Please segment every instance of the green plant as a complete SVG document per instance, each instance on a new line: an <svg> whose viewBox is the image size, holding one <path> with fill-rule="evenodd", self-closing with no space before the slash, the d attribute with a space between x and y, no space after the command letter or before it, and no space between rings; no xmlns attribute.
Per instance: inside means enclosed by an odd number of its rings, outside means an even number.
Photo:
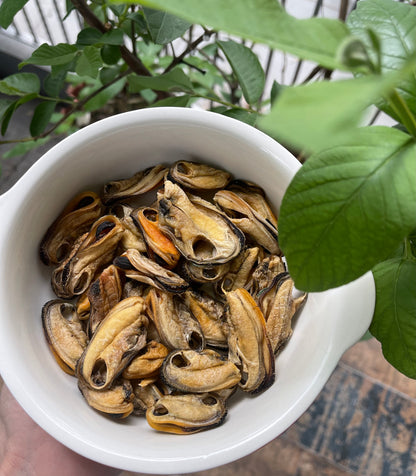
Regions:
<svg viewBox="0 0 416 476"><path fill-rule="evenodd" d="M376 284L376 306L370 331L382 344L384 355L391 364L411 378L416 378L416 10L412 1L376 0L359 0L356 8L345 21L316 18L300 20L289 15L276 0L146 0L128 3L86 2L73 0L72 4L80 11L90 26L81 32L76 45L41 46L26 63L50 65L52 70L46 84L50 97L36 108L31 133L38 139L48 136L50 130L44 130L58 100L57 95L69 74L83 85L77 104L67 98L70 115L61 116L52 128L57 129L95 100L102 107L108 99L99 102L100 95L115 95L125 88L143 105L177 104L185 106L202 98L207 99L215 110L255 124L307 159L287 190L280 210L279 225L280 241L297 288L307 291L321 291L345 284L372 270ZM308 84L289 86L274 85L271 98L263 98L264 74L255 54L246 45L233 41L214 41L216 30L280 50L317 64ZM0 93L17 93L17 99L4 99L2 129L3 133L14 110L23 102L40 97L36 78L19 73L0 82ZM174 37L182 35L192 25L204 25L198 45L190 42L182 55L167 55L164 48ZM362 126L363 117L370 106L374 106L398 122L395 126ZM3 1L9 9L8 18L25 2ZM135 40L129 51L121 41L121 30ZM217 59L220 54L227 58L230 68L227 72L218 67ZM328 80L334 70L345 72L347 79ZM5 13L0 10L0 20L4 26ZM324 72L318 81L316 72Z"/></svg>

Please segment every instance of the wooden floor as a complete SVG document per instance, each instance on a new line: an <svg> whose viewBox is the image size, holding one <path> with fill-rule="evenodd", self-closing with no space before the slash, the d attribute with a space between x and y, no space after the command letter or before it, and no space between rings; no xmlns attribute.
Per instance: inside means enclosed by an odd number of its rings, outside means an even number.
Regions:
<svg viewBox="0 0 416 476"><path fill-rule="evenodd" d="M408 379L392 368L383 358L379 344L373 339L358 343L345 354L331 377L315 401L304 415L281 436L256 452L238 461L207 471L196 473L200 476L241 476L262 475L291 476L330 476L351 475L374 476L416 476L416 381ZM50 145L17 159L9 159L1 162L0 193L5 192ZM21 108L20 117L13 118L9 134L18 137L24 136L21 130L25 122L25 107ZM0 146L0 156L6 150L7 146Z"/></svg>

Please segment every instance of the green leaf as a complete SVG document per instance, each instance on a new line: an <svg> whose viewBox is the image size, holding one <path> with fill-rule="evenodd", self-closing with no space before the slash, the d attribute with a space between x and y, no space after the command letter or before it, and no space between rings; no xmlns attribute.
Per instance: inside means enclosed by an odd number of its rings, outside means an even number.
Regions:
<svg viewBox="0 0 416 476"><path fill-rule="evenodd" d="M318 63L329 68L336 68L340 66L336 59L336 54L339 44L348 34L348 30L344 24L337 20L318 18L300 20L287 14L282 6L275 0L241 0L230 2L222 0L137 0L130 3L138 3L176 15L192 23L200 24L235 35L242 38L249 39Z"/></svg>
<svg viewBox="0 0 416 476"><path fill-rule="evenodd" d="M415 55L416 49L416 8L409 4L401 3L390 0L368 0L358 2L357 7L348 17L347 23L352 32L362 40L366 45L373 62L377 62L380 54L381 68L382 72L389 72L399 70L405 65L409 58ZM412 70L398 84L398 92L406 102L410 110L416 115L416 69ZM396 115L386 102L379 101L378 106L397 119ZM374 42L372 34L368 32L375 31L380 45Z"/></svg>
<svg viewBox="0 0 416 476"><path fill-rule="evenodd" d="M232 108L222 112L223 115L234 118L241 121L251 125L251 126L255 126L258 117L258 113L252 113L248 111L241 109L236 108Z"/></svg>
<svg viewBox="0 0 416 476"><path fill-rule="evenodd" d="M144 8L143 11L147 26L152 39L157 44L167 44L183 35L191 25L191 23L168 13L148 8Z"/></svg>
<svg viewBox="0 0 416 476"><path fill-rule="evenodd" d="M78 60L76 67L76 73L80 76L88 76L94 78L98 76L99 69L101 68L103 64L101 58L100 49L94 46L86 46L83 50Z"/></svg>
<svg viewBox="0 0 416 476"><path fill-rule="evenodd" d="M117 95L123 88L126 82L126 78L122 78L106 88L88 101L84 106L84 110L89 111L93 111L98 109L108 103L108 101Z"/></svg>
<svg viewBox="0 0 416 476"><path fill-rule="evenodd" d="M12 116L18 106L18 100L13 100L4 111L2 116L1 129L1 135L3 135L4 136L7 131L8 127L9 124Z"/></svg>
<svg viewBox="0 0 416 476"><path fill-rule="evenodd" d="M359 129L341 144L332 147L310 157L296 174L286 192L281 205L279 221L279 242L288 262L288 267L298 288L307 291L321 291L350 282L374 267L379 262L389 258L403 239L416 225L416 145L407 134L392 128L377 126Z"/></svg>
<svg viewBox="0 0 416 476"><path fill-rule="evenodd" d="M192 84L189 79L180 68L175 68L167 73L151 77L146 76L130 75L129 78L129 91L133 93L135 92L139 92L143 89L152 89L158 91L162 91L171 92L175 91L192 92Z"/></svg>
<svg viewBox="0 0 416 476"><path fill-rule="evenodd" d="M150 105L150 107L188 107L192 98L188 95L183 95L181 96L175 96L167 98L164 99Z"/></svg>
<svg viewBox="0 0 416 476"><path fill-rule="evenodd" d="M46 143L51 139L49 137L44 138L22 142L17 144L13 147L3 154L3 158L6 159L23 155L37 147L38 147Z"/></svg>
<svg viewBox="0 0 416 476"><path fill-rule="evenodd" d="M6 108L6 102L3 106L3 114L1 128L1 134L4 135L8 128L12 116L18 107L38 97L38 93L29 93L19 99L9 102L9 104Z"/></svg>
<svg viewBox="0 0 416 476"><path fill-rule="evenodd" d="M362 78L331 81L321 81L299 86L285 87L274 103L270 113L258 122L261 128L278 139L295 147L309 151L316 151L338 143L352 131L356 128L362 118L367 107L374 103L381 95L392 91L400 78L399 73L382 76L376 75L370 75Z"/></svg>
<svg viewBox="0 0 416 476"><path fill-rule="evenodd" d="M40 89L40 82L39 78L36 74L32 73L17 73L11 75L0 81L0 93L11 95L16 95L21 96L32 93L39 93Z"/></svg>
<svg viewBox="0 0 416 476"><path fill-rule="evenodd" d="M63 43L53 46L44 43L33 52L30 58L19 64L19 68L27 64L45 65L46 66L63 65L71 62L78 53L78 49L75 45L71 45Z"/></svg>
<svg viewBox="0 0 416 476"><path fill-rule="evenodd" d="M381 343L384 356L395 368L409 377L415 379L416 373L416 260L403 257L383 262L374 267L373 271L376 287L376 304L373 319L369 330Z"/></svg>
<svg viewBox="0 0 416 476"><path fill-rule="evenodd" d="M95 28L89 27L87 27L83 29L78 33L76 43L79 45L92 45L100 42L100 38L101 39L103 35L100 31Z"/></svg>
<svg viewBox="0 0 416 476"><path fill-rule="evenodd" d="M64 86L66 75L66 71L61 71L57 73L51 73L46 76L44 80L43 85L45 91L49 96L54 97L58 97L62 91Z"/></svg>
<svg viewBox="0 0 416 476"><path fill-rule="evenodd" d="M32 137L36 137L40 135L46 128L49 123L50 123L51 117L55 109L57 103L52 101L43 101L35 108L30 125L30 132Z"/></svg>
<svg viewBox="0 0 416 476"><path fill-rule="evenodd" d="M118 29L112 29L114 30L110 30L102 35L100 42L101 43L109 45L116 45L120 46L124 44L124 35L122 31Z"/></svg>
<svg viewBox="0 0 416 476"><path fill-rule="evenodd" d="M103 45L103 46L101 50L101 55L102 59L106 64L111 65L117 64L121 57L121 52L119 47L115 45Z"/></svg>
<svg viewBox="0 0 416 476"><path fill-rule="evenodd" d="M78 33L76 44L84 46L91 45L113 45L118 46L124 44L124 36L122 31L118 29L109 30L109 31L103 34L98 30L94 28L90 27L86 27Z"/></svg>
<svg viewBox="0 0 416 476"><path fill-rule="evenodd" d="M0 25L3 29L7 29L13 21L14 17L24 6L28 0L3 0L0 6Z"/></svg>
<svg viewBox="0 0 416 476"><path fill-rule="evenodd" d="M234 72L242 89L245 100L250 104L253 104L259 100L263 92L265 84L265 74L256 54L243 44L230 40L228 41L218 41L218 44L224 53Z"/></svg>
<svg viewBox="0 0 416 476"><path fill-rule="evenodd" d="M17 100L11 98L5 97L0 97L0 119L2 118L4 114L11 105L12 104L18 101L15 101Z"/></svg>

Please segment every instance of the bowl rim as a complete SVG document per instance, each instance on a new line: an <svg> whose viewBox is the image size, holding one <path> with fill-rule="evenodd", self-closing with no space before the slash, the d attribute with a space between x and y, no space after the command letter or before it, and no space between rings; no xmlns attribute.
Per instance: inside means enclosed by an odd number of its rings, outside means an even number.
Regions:
<svg viewBox="0 0 416 476"><path fill-rule="evenodd" d="M114 454L110 455L95 447L85 447L66 430L60 427L50 415L43 414L27 393L6 363L7 349L9 343L1 331L4 319L0 312L0 371L5 383L25 411L46 431L56 439L81 455L107 465L131 471L145 471L156 474L183 473L203 470L228 463L249 454L263 446L282 433L305 412L315 399L335 368L343 352L357 341L365 332L370 322L375 300L374 282L370 272L354 282L342 287L354 294L358 288L367 295L368 301L361 326L345 339L335 336L331 349L317 374L303 394L297 407L288 412L280 419L278 429L274 423L244 441L238 447L232 446L220 454L208 455L204 458L192 458L175 462L169 461L151 460L141 461L141 466L137 467L137 460L127 460L122 454L116 459ZM0 213L4 210L6 204L10 206L5 216L6 225L2 229L7 231L7 220L12 220L13 214L20 202L15 199L20 192L27 189L37 182L51 165L57 162L72 148L82 144L88 139L98 137L115 128L134 127L143 121L154 121L191 120L204 126L210 125L223 128L241 137L249 137L261 147L268 149L283 157L293 176L300 167L299 163L288 150L269 136L257 129L235 119L212 112L202 110L182 108L151 108L118 114L89 125L66 138L51 148L4 194L0 196ZM0 231L0 254L4 247L6 234Z"/></svg>

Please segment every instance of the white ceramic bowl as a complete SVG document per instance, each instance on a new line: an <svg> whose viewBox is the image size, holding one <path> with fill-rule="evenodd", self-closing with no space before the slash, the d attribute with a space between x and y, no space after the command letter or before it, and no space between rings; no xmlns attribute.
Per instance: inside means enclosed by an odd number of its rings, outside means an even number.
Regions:
<svg viewBox="0 0 416 476"><path fill-rule="evenodd" d="M148 473L181 473L199 471L236 460L263 446L287 429L310 405L326 382L344 351L364 334L370 322L374 304L374 284L370 273L348 285L327 292L310 294L306 304L297 321L292 339L277 360L276 381L270 389L255 397L240 398L231 404L226 422L218 428L188 436L179 436L159 433L150 428L142 418L129 418L126 422L112 421L89 408L77 388L75 379L62 372L49 351L42 330L40 311L46 301L54 297L50 289L50 271L38 260L38 244L44 232L68 200L78 192L114 179L126 177L153 164L173 162L181 158L197 158L233 172L236 177L250 180L262 186L277 210L286 188L299 166L295 158L279 144L254 128L230 118L204 111L176 108L155 108L117 115L91 125L70 136L47 152L7 193L0 197L0 215L3 219L0 234L0 371L7 385L28 414L51 435L73 450L93 460L126 470Z"/></svg>

